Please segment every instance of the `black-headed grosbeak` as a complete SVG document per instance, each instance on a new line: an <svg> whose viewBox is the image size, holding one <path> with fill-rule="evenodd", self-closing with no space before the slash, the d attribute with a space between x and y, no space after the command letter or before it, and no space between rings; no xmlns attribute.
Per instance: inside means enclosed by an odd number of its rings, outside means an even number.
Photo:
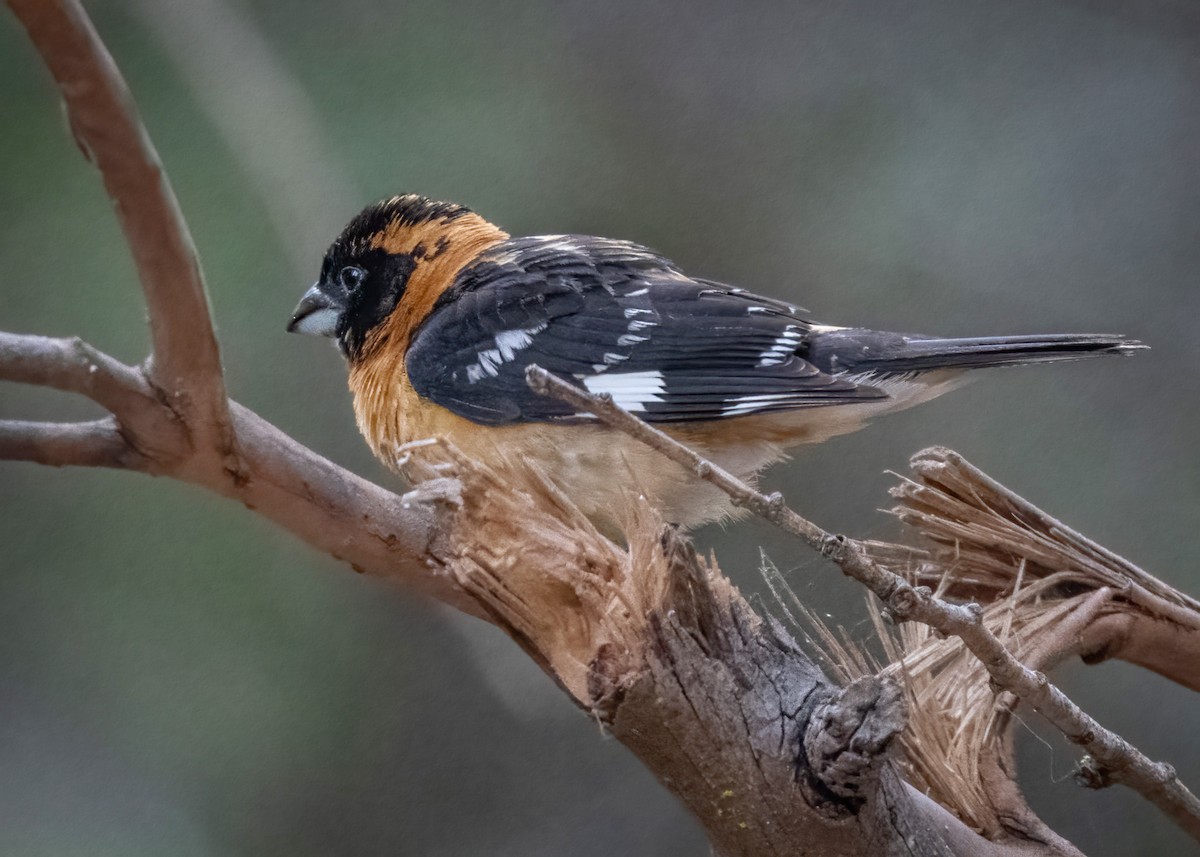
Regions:
<svg viewBox="0 0 1200 857"><path fill-rule="evenodd" d="M558 235L514 238L465 207L408 194L372 204L352 220L326 253L318 282L303 296L287 330L333 337L348 362L357 424L375 454L392 468L407 445L428 437L447 437L469 455L488 461L501 453L540 464L589 516L612 520L634 490L650 498L670 520L689 527L730 514L727 498L657 452L526 386L525 368L533 363L594 393L610 393L617 404L672 434L739 476L749 479L792 447L852 431L871 417L926 401L951 388L969 369L1132 352L1142 344L1114 335L1071 334L950 339L814 323L789 303L684 274L673 262L638 244L590 236Z"/></svg>

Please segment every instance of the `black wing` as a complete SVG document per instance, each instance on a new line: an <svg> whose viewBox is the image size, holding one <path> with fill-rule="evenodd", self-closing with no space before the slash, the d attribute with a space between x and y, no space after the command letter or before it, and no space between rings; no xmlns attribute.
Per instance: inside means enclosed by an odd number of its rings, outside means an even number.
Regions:
<svg viewBox="0 0 1200 857"><path fill-rule="evenodd" d="M534 363L593 392L611 393L616 403L651 422L702 421L775 411L886 398L882 391L831 376L800 357L812 325L795 315L796 307L730 287L686 277L667 260L631 243L581 236L546 236L508 240L493 248L457 277L413 338L405 365L417 393L462 416L484 425L582 418L562 402L533 393L525 383L525 368Z"/></svg>

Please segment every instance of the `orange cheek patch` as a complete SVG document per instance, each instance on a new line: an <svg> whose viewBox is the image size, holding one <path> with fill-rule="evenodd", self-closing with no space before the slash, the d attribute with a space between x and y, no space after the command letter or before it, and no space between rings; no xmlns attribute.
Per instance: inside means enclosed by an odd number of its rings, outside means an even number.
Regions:
<svg viewBox="0 0 1200 857"><path fill-rule="evenodd" d="M391 254L414 255L415 266L402 297L392 314L370 338L380 344L392 343L392 347L406 348L412 336L431 311L439 296L452 285L458 273L477 258L484 250L507 239L507 234L477 215L470 214L447 222L435 221L414 226L403 226L397 221L375 235L371 242L372 247L380 248ZM365 360L369 360L372 349L368 347Z"/></svg>
<svg viewBox="0 0 1200 857"><path fill-rule="evenodd" d="M404 227L395 222L374 236L369 245L392 254L414 255L415 265L403 295L390 316L369 333L362 354L351 368L349 383L354 396L359 428L377 455L386 461L396 446L414 438L447 434L467 422L434 403L422 401L407 379L404 361L410 339L431 312L439 296L452 285L459 272L486 250L510 237L506 233L472 213L447 223L439 221Z"/></svg>

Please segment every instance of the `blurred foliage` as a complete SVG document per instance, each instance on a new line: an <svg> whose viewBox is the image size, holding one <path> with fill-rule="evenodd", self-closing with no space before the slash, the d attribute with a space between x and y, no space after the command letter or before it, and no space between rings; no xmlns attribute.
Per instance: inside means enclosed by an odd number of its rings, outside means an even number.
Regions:
<svg viewBox="0 0 1200 857"><path fill-rule="evenodd" d="M1155 347L1136 359L994 373L968 389L809 451L767 479L820 523L862 535L887 536L885 474L926 444L947 443L1041 505L1184 589L1200 592L1200 476L1194 443L1200 435L1200 169L1200 14L1186 2L1017 2L583 3L182 0L98 0L87 5L127 78L178 192L203 257L233 395L304 442L364 474L392 485L355 435L340 359L320 342L283 335L283 324L328 241L363 202L409 190L467 203L515 234L580 231L634 239L665 252L692 272L801 302L823 320L944 334L1101 330L1137 335ZM351 574L240 509L166 480L8 464L0 466L0 853L15 855L444 854L577 855L703 853L703 837L672 798L493 630ZM46 73L8 14L0 16L0 328L83 337L130 362L147 346L142 303L118 229L96 176L73 148ZM1180 853L1186 845L1154 811L1120 790L1086 794L1066 781L1073 753L1050 736L1022 742L1023 785L1048 822L1091 855ZM1120 665L1064 670L1061 681L1103 721L1200 784L1194 700L1160 679ZM814 608L858 626L862 595L827 566L753 521L698 534L746 590L762 591L755 569L761 545ZM78 418L95 412L89 404L7 385L0 392L0 417Z"/></svg>

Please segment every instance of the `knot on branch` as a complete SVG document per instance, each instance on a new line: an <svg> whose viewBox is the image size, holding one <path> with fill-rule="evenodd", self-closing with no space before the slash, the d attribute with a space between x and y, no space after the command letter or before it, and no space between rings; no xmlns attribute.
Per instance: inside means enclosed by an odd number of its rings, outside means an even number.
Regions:
<svg viewBox="0 0 1200 857"><path fill-rule="evenodd" d="M622 657L617 647L610 643L603 643L598 648L595 656L588 665L586 686L589 706L593 716L602 723L611 724L625 696L630 673L628 659Z"/></svg>
<svg viewBox="0 0 1200 857"><path fill-rule="evenodd" d="M844 535L836 534L829 534L821 540L820 551L821 555L839 565L845 560L848 542Z"/></svg>
<svg viewBox="0 0 1200 857"><path fill-rule="evenodd" d="M902 621L908 619L918 605L920 597L915 588L910 585L900 585L887 599L888 609L894 617Z"/></svg>
<svg viewBox="0 0 1200 857"><path fill-rule="evenodd" d="M777 491L765 496L759 513L768 520L776 523L782 515L786 507L785 499L781 492Z"/></svg>
<svg viewBox="0 0 1200 857"><path fill-rule="evenodd" d="M865 801L875 784L893 738L903 729L907 720L907 710L901 686L891 680L868 676L856 680L833 699L817 707L810 718L803 739L801 769L806 768L806 783L812 805L831 815L853 814Z"/></svg>
<svg viewBox="0 0 1200 857"><path fill-rule="evenodd" d="M1077 784L1086 788L1097 790L1106 788L1112 784L1111 772L1091 755L1085 755L1079 762L1074 778Z"/></svg>

